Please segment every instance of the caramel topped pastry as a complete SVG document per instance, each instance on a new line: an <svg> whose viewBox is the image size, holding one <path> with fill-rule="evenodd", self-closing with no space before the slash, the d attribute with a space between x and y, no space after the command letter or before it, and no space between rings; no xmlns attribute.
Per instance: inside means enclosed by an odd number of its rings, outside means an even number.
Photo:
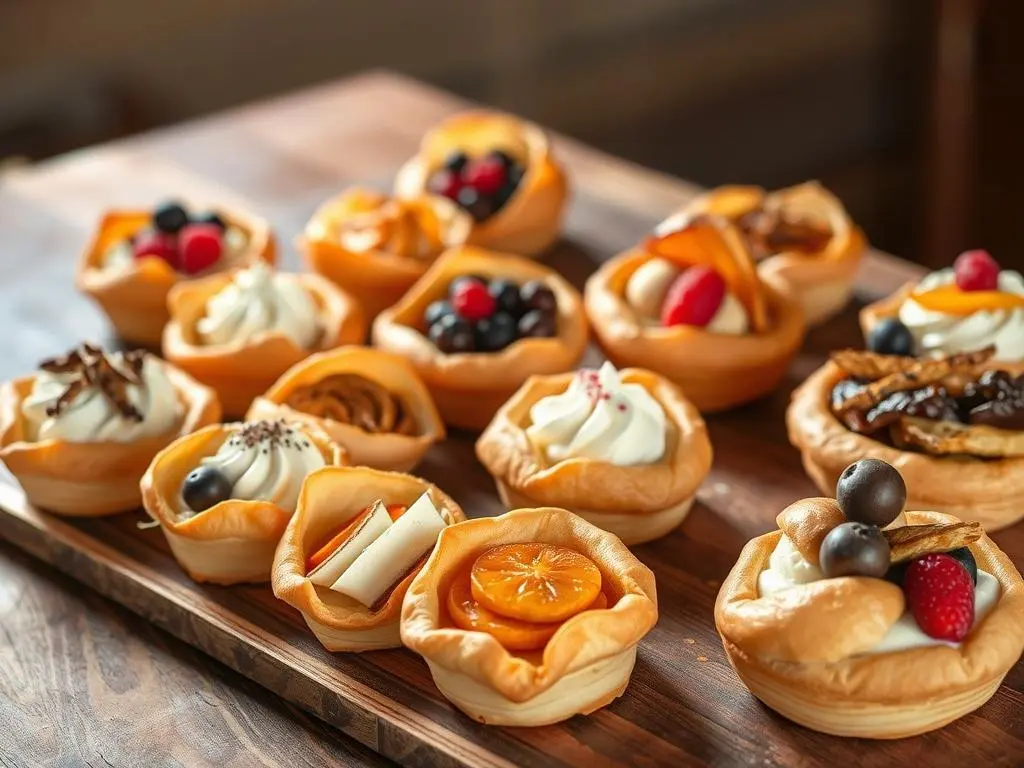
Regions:
<svg viewBox="0 0 1024 768"><path fill-rule="evenodd" d="M662 374L682 387L687 397L702 411L722 410L765 395L777 384L802 341L805 327L799 304L790 296L762 280L740 230L725 216L716 213L687 218L676 217L663 224L637 248L608 261L588 280L585 295L587 314L604 351L616 365L642 367Z"/></svg>
<svg viewBox="0 0 1024 768"><path fill-rule="evenodd" d="M390 433L405 435L415 434L417 427L412 415L398 398L381 385L357 374L338 374L327 377L315 384L296 389L284 403L294 409L317 417L329 419L342 424L352 424L371 434Z"/></svg>
<svg viewBox="0 0 1024 768"><path fill-rule="evenodd" d="M834 498L802 499L777 516L778 530L750 541L720 591L714 616L728 658L745 685L768 706L804 726L830 734L874 738L901 738L939 728L985 704L1024 651L1024 582L1008 557L985 535L979 524L962 522L950 515L906 510L908 485L894 467L877 459L863 459L842 470Z"/></svg>
<svg viewBox="0 0 1024 768"><path fill-rule="evenodd" d="M21 482L32 502L53 511L70 515L99 515L124 511L139 506L138 482L148 463L161 448L179 436L219 419L220 410L215 393L156 357L145 352L107 353L96 345L85 343L61 356L42 361L36 374L6 383L0 391L0 457Z"/></svg>
<svg viewBox="0 0 1024 768"><path fill-rule="evenodd" d="M444 696L473 719L492 725L545 725L595 711L621 695L628 684L636 654L636 645L658 620L654 577L614 535L601 530L561 508L519 509L498 517L472 520L444 529L434 552L409 587L403 610L401 630L402 643L425 658L437 687Z"/></svg>
<svg viewBox="0 0 1024 768"><path fill-rule="evenodd" d="M805 466L818 485L825 488L852 457L867 455L898 464L908 484L912 504L949 512L966 519L980 521L990 530L1007 526L1024 515L1010 499L1024 487L1024 376L991 367L994 347L939 357L920 358L845 350L833 354L831 361L796 390L787 417L790 439L803 453Z"/></svg>

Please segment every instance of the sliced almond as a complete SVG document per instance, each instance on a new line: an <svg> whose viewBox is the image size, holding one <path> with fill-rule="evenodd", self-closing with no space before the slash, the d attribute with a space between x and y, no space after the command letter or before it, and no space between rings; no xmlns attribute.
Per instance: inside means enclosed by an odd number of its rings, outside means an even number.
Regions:
<svg viewBox="0 0 1024 768"><path fill-rule="evenodd" d="M978 522L958 522L951 524L937 524L905 526L883 530L883 534L889 543L891 552L891 562L894 564L907 561L928 553L937 552L947 552L960 548L978 540L984 531Z"/></svg>

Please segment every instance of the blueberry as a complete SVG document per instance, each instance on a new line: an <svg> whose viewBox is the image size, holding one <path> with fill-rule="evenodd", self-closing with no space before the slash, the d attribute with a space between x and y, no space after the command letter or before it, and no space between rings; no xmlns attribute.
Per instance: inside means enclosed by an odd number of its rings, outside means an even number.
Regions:
<svg viewBox="0 0 1024 768"><path fill-rule="evenodd" d="M853 463L843 471L837 483L836 498L840 508L848 520L884 527L893 522L903 510L907 496L906 484L899 472L889 464L879 459L867 458Z"/></svg>
<svg viewBox="0 0 1024 768"><path fill-rule="evenodd" d="M476 324L476 345L482 351L493 352L501 350L513 343L518 338L518 330L516 320L506 312L497 312L489 318L481 320Z"/></svg>
<svg viewBox="0 0 1024 768"><path fill-rule="evenodd" d="M521 337L548 338L557 336L557 325L554 314L537 310L531 310L522 316L518 324L518 332Z"/></svg>
<svg viewBox="0 0 1024 768"><path fill-rule="evenodd" d="M844 576L867 576L881 578L889 571L891 554L888 541L877 526L857 522L843 523L829 531L822 542L819 552L820 567L826 577L833 578Z"/></svg>
<svg viewBox="0 0 1024 768"><path fill-rule="evenodd" d="M231 497L233 485L224 474L214 467L210 466L199 466L188 474L183 483L181 491L183 501L194 513L200 513Z"/></svg>
<svg viewBox="0 0 1024 768"><path fill-rule="evenodd" d="M438 300L431 303L427 308L424 314L424 319L425 323L428 328L436 323L443 316L452 314L454 310L449 302L444 300Z"/></svg>
<svg viewBox="0 0 1024 768"><path fill-rule="evenodd" d="M869 334L867 340L867 346L870 351L881 354L908 356L913 356L915 352L915 340L908 328L896 318L885 318L876 324Z"/></svg>
<svg viewBox="0 0 1024 768"><path fill-rule="evenodd" d="M432 343L441 351L446 354L474 351L475 347L474 333L472 325L453 314L448 314L443 316L429 327L428 336Z"/></svg>
<svg viewBox="0 0 1024 768"><path fill-rule="evenodd" d="M523 302L528 308L553 313L557 308L557 301L554 292L540 280L533 280L522 285L520 289L520 297Z"/></svg>
<svg viewBox="0 0 1024 768"><path fill-rule="evenodd" d="M448 170L455 174L459 174L468 162L468 158L466 154L460 150L454 150L447 155L444 162L444 167Z"/></svg>
<svg viewBox="0 0 1024 768"><path fill-rule="evenodd" d="M488 285L489 294L496 300L497 309L518 317L523 313L524 309L521 299L518 285L507 279L498 278L491 281Z"/></svg>
<svg viewBox="0 0 1024 768"><path fill-rule="evenodd" d="M978 574L978 568L976 560L968 547L965 546L946 553L960 562L967 570L971 577L973 583L977 586Z"/></svg>
<svg viewBox="0 0 1024 768"><path fill-rule="evenodd" d="M495 194L493 199L495 210L499 210L506 205L516 191L516 185L511 183L506 183Z"/></svg>
<svg viewBox="0 0 1024 768"><path fill-rule="evenodd" d="M224 220L220 215L213 211L206 211L192 218L192 223L207 224L212 224L224 231L227 226Z"/></svg>
<svg viewBox="0 0 1024 768"><path fill-rule="evenodd" d="M511 168L517 164L515 159L505 151L499 149L495 149L488 153L488 157L498 161L507 169Z"/></svg>
<svg viewBox="0 0 1024 768"><path fill-rule="evenodd" d="M495 206L492 198L482 195L478 190L467 186L459 190L457 198L457 202L477 221L481 221L490 217L495 212Z"/></svg>
<svg viewBox="0 0 1024 768"><path fill-rule="evenodd" d="M183 227L189 223L189 218L185 209L181 204L174 202L168 202L159 206L154 210L153 217L153 223L156 229L162 232L170 234L177 234Z"/></svg>

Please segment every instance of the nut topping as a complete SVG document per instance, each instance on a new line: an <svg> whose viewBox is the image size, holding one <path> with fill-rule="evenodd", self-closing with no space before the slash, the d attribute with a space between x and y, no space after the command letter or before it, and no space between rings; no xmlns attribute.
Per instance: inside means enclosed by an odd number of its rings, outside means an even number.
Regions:
<svg viewBox="0 0 1024 768"><path fill-rule="evenodd" d="M889 543L892 564L908 561L926 553L947 552L961 548L980 539L983 531L978 522L958 522L950 524L934 524L897 527L881 531Z"/></svg>
<svg viewBox="0 0 1024 768"><path fill-rule="evenodd" d="M810 255L821 251L828 245L833 233L827 228L817 223L798 219L788 215L780 209L755 209L737 219L736 224L746 237L753 257L760 261L773 255L785 252L795 252Z"/></svg>
<svg viewBox="0 0 1024 768"><path fill-rule="evenodd" d="M286 399L286 404L294 409L310 415L352 425L372 434L395 433L405 435L415 435L417 428L414 418L400 398L379 384L358 374L344 373L328 376L315 384L297 389Z"/></svg>

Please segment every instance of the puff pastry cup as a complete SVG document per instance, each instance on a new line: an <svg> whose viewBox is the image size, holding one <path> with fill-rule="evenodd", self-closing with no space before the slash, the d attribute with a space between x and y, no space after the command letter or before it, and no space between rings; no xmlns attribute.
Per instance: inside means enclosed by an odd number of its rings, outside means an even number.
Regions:
<svg viewBox="0 0 1024 768"><path fill-rule="evenodd" d="M807 499L792 505L777 518L781 529L752 539L743 549L736 564L722 586L715 606L715 619L728 659L747 688L768 707L808 728L835 735L885 739L903 738L939 728L981 706L993 695L1024 649L1024 583L1010 559L985 535L968 546L979 567L997 579L1001 593L996 603L959 645L941 644L870 653L904 611L903 593L898 585L879 578L852 576L815 581L759 598L758 578L784 533L806 557L815 556L824 531L842 516L831 499ZM950 525L958 519L941 513L908 511L894 525Z"/></svg>
<svg viewBox="0 0 1024 768"><path fill-rule="evenodd" d="M261 396L254 401L247 415L248 419L284 419L290 422L315 424L347 450L353 464L401 472L409 471L418 464L431 446L445 438L444 425L427 389L410 363L403 358L377 349L348 346L313 355L292 367ZM346 377L358 377L350 392L318 392L317 388ZM359 379L370 381L370 386L360 387Z"/></svg>
<svg viewBox="0 0 1024 768"><path fill-rule="evenodd" d="M181 413L174 427L164 434L123 442L108 441L76 442L53 438L33 440L21 406L33 389L35 376L18 378L0 385L0 459L20 483L28 499L33 505L60 515L82 517L104 516L136 509L141 501L139 482L151 460L166 446L182 436L218 421L222 413L215 392L164 361L157 361L172 384Z"/></svg>
<svg viewBox="0 0 1024 768"><path fill-rule="evenodd" d="M612 702L625 691L634 665L638 644L659 618L654 575L613 535L560 508L519 509L498 517L471 520L444 530L435 550L410 586L402 610L401 633L403 644L424 657L439 691L460 710L479 722L495 725L537 726L559 722L578 714L588 714ZM536 542L561 546L583 554L599 567L608 607L577 614L563 623L540 651L509 652L490 634L456 628L449 615L445 597L457 572L470 566L480 554L498 545Z"/></svg>
<svg viewBox="0 0 1024 768"><path fill-rule="evenodd" d="M175 558L187 574L195 581L224 585L244 583L264 583L270 580L275 549L293 513L271 501L229 498L191 516L182 497L182 486L187 475L198 467L203 459L214 456L222 446L243 425L238 422L211 425L180 438L158 453L149 466L140 483L144 508L150 517L158 523ZM307 425L302 428L328 466L347 464L347 454L324 433Z"/></svg>
<svg viewBox="0 0 1024 768"><path fill-rule="evenodd" d="M381 313L372 326L373 345L408 359L427 386L444 421L447 425L478 431L486 426L500 407L530 375L556 373L574 369L586 350L588 329L580 295L568 282L554 271L528 259L465 246L446 252L396 305ZM556 301L557 336L549 338L520 338L500 351L444 354L424 335L422 318L427 307L441 297L454 279L465 275L478 275L489 278L501 277L519 283L540 280L554 293Z"/></svg>
<svg viewBox="0 0 1024 768"><path fill-rule="evenodd" d="M156 258L139 259L125 270L102 269L103 256L112 245L131 236L145 228L152 220L152 212L143 210L112 210L101 218L97 231L77 263L75 281L77 288L95 301L108 317L120 337L130 343L158 350L170 315L167 304L168 294L174 286L191 278L177 272L163 260ZM244 232L249 240L246 248L238 258L220 262L200 276L260 260L274 265L277 256L276 241L269 225L265 220L238 210L214 207L228 226L235 227Z"/></svg>
<svg viewBox="0 0 1024 768"><path fill-rule="evenodd" d="M641 385L660 405L666 416L665 453L659 461L628 466L577 456L551 462L525 432L531 423L530 410L539 400L566 392L577 373L531 377L500 410L476 443L477 457L494 478L502 501L509 508L552 506L565 508L591 523L618 536L624 544L634 545L662 537L682 523L690 510L698 488L712 466L712 448L703 419L679 388L663 377L642 369L627 369L620 372L621 382Z"/></svg>
<svg viewBox="0 0 1024 768"><path fill-rule="evenodd" d="M455 203L440 196L426 195L402 201L365 188L352 188L325 202L308 222L298 244L312 270L324 276L358 299L370 321L394 303L422 276L436 257L445 249L465 242L472 226L472 218Z"/></svg>
<svg viewBox="0 0 1024 768"><path fill-rule="evenodd" d="M237 271L214 275L174 286L168 297L171 319L163 332L163 356L217 392L226 415L238 417L245 413L255 397L263 393L288 369L312 353L345 345L362 343L367 334L367 322L362 309L355 299L322 276L311 274L288 274L293 279L298 281L316 305L320 332L313 349L303 349L284 333L274 330L241 341L233 340L223 344L203 344L196 328L197 322L204 317L208 301L232 281Z"/></svg>
<svg viewBox="0 0 1024 768"><path fill-rule="evenodd" d="M479 157L498 148L523 166L524 174L511 198L492 216L473 224L468 235L467 243L503 252L532 256L542 253L557 240L568 195L568 185L565 173L554 157L547 137L540 127L509 115L488 111L469 111L450 117L425 135L417 154L400 169L395 179L395 195L416 200L425 193L430 175L443 165L447 157L458 150L470 157Z"/></svg>
<svg viewBox="0 0 1024 768"><path fill-rule="evenodd" d="M852 431L836 417L830 406L831 394L836 384L849 376L834 362L830 361L809 376L794 392L786 417L789 440L800 451L805 472L823 492L831 492L845 466L860 458L877 458L897 467L904 478L908 489L908 504L913 507L930 509L981 523L989 532L1005 528L1024 518L1024 510L1018 500L1024 485L1024 457L1010 457L997 459L979 458L962 455L936 455L904 449Z"/></svg>
<svg viewBox="0 0 1024 768"><path fill-rule="evenodd" d="M647 242L604 263L587 281L584 296L586 311L597 340L609 359L618 367L638 367L655 371L679 385L689 400L703 413L728 409L766 395L777 386L802 343L806 327L800 303L794 296L760 280L738 230L722 217L704 217L684 225L682 229L669 228ZM638 270L656 257L683 269L696 265L714 267L751 316L750 332L740 334L718 333L690 325L652 326L625 299L627 284Z"/></svg>
<svg viewBox="0 0 1024 768"><path fill-rule="evenodd" d="M849 302L856 272L868 246L863 231L853 223L841 202L818 182L807 182L799 185L771 192L756 186L722 186L702 194L683 209L681 216L687 218L708 214L725 216L739 226L750 243L757 242L758 273L766 281L785 291L793 293L800 299L806 320L811 325L820 324L841 310Z"/></svg>
<svg viewBox="0 0 1024 768"><path fill-rule="evenodd" d="M453 500L434 485L415 476L360 467L328 467L310 474L302 489L296 513L282 536L274 557L272 585L275 596L300 611L310 629L328 651L366 651L400 646L399 623L403 600L411 583L422 566L422 560L387 592L383 600L370 608L345 595L312 583L307 576L306 558L336 530L379 499L388 504L411 505L425 493L449 526L465 519L463 511Z"/></svg>

